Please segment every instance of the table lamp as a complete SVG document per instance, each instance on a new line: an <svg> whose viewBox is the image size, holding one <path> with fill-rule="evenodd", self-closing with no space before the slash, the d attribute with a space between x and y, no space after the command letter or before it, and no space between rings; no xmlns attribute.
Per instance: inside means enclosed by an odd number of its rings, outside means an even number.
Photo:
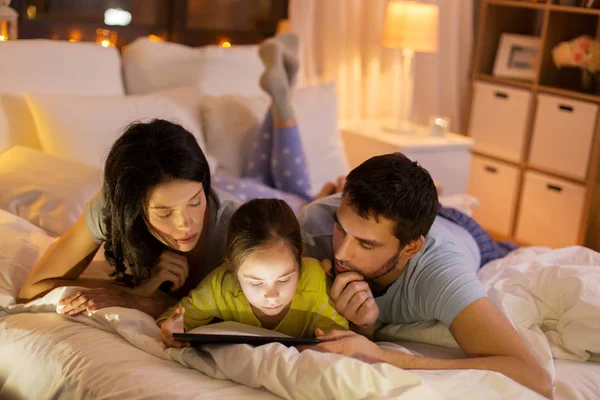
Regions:
<svg viewBox="0 0 600 400"><path fill-rule="evenodd" d="M424 52L433 53L438 51L438 28L439 10L437 5L398 0L390 0L387 5L381 43L384 48L396 49L395 54L394 70L393 125L384 127L388 130L408 134L413 133L416 129L409 119L411 118L414 86L414 73L413 60L415 52Z"/></svg>
<svg viewBox="0 0 600 400"><path fill-rule="evenodd" d="M9 6L12 0L0 0L0 42L10 40L17 40L17 25L18 13L13 9Z"/></svg>

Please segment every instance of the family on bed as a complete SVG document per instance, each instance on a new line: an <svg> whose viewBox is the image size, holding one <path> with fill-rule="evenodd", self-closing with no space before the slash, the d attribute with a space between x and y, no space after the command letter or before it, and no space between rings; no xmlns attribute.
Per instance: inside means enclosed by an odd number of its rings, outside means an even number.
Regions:
<svg viewBox="0 0 600 400"><path fill-rule="evenodd" d="M426 170L400 153L377 156L366 161L337 182L327 183L313 200L300 134L291 104L292 89L298 67L296 37L287 33L265 41L259 51L266 68L260 84L272 98L272 105L250 150L244 179L211 174L206 158L192 134L177 124L162 120L132 124L113 145L106 161L103 189L88 204L78 222L47 251L24 283L18 297L23 303L62 285L89 287L63 299L62 313L72 316L114 306L139 309L158 319L164 344L174 347L184 346L171 335L219 320L235 321L281 332L296 337L317 337L322 343L303 349L341 354L372 363L388 363L404 369L482 369L496 371L548 397L553 394L550 378L513 326L491 302L475 274L479 267L512 251L513 245L495 242L474 220L456 210L440 207L434 182ZM371 340L377 324L404 324L433 320L445 323L467 357L463 359L435 359L382 349ZM79 278L102 244L113 270L110 281Z"/></svg>

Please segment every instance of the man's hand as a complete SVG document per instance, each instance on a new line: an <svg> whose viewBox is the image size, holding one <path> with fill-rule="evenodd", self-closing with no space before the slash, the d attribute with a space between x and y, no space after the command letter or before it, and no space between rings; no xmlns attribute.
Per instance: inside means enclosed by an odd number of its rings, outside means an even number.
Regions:
<svg viewBox="0 0 600 400"><path fill-rule="evenodd" d="M379 309L369 286L362 275L353 271L340 273L336 276L330 292L330 296L334 303L336 310L342 314L346 319L358 326L365 328L374 325L379 316ZM332 267L330 260L323 260L322 266L326 273L331 276Z"/></svg>
<svg viewBox="0 0 600 400"><path fill-rule="evenodd" d="M318 344L310 346L297 346L301 351L308 350L313 350L321 352L328 352L352 357L371 364L383 362L384 351L378 346L365 337L351 331L333 330L325 334L321 329L317 329L315 333L316 338L322 342Z"/></svg>
<svg viewBox="0 0 600 400"><path fill-rule="evenodd" d="M175 333L184 333L184 323L183 316L186 310L182 307L177 307L169 317L169 318L160 323L160 329L161 327L160 335L163 342L167 347L173 347L178 348L185 347L189 347L189 343L185 343L174 339L172 335Z"/></svg>
<svg viewBox="0 0 600 400"><path fill-rule="evenodd" d="M151 278L133 290L134 294L141 296L149 297L153 296L163 282L168 281L172 282L171 291L175 290L183 286L189 275L189 267L186 256L165 250L159 257L152 271Z"/></svg>
<svg viewBox="0 0 600 400"><path fill-rule="evenodd" d="M113 307L117 307L134 308L134 302L131 295L123 292L106 288L92 288L90 289L82 289L77 291L73 294L64 298L59 301L58 305L62 306L61 313L71 316L75 316L85 312L91 313L102 308Z"/></svg>

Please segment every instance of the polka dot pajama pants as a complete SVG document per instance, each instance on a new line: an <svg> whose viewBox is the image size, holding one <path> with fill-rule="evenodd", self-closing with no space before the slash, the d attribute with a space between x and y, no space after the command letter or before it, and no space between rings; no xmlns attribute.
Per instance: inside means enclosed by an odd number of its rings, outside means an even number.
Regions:
<svg viewBox="0 0 600 400"><path fill-rule="evenodd" d="M229 192L242 201L258 198L278 198L285 201L297 212L312 199L309 175L299 130L297 125L283 128L274 127L272 114L269 110L258 133L249 150L247 161L243 177L239 178L217 173L213 177L213 183L217 188Z"/></svg>

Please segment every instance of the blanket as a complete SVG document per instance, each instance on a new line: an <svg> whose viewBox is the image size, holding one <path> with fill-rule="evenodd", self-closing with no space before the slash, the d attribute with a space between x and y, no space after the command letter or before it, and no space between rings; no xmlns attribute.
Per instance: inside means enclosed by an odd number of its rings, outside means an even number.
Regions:
<svg viewBox="0 0 600 400"><path fill-rule="evenodd" d="M275 395L287 399L329 399L333 398L356 399L439 399L488 398L538 399L538 395L498 373L487 371L406 371L384 363L370 364L352 358L309 351L300 353L294 348L288 348L275 343L255 348L246 345L206 346L199 351L192 349L167 349L160 341L158 327L153 319L140 311L114 307L99 310L90 315L83 315L73 318L56 315L59 300L78 288L57 288L45 296L27 304L16 304L14 299L25 277L44 252L55 241L40 230L15 216L0 212L0 315L0 383L11 380L21 393L46 393L49 399L59 388L51 387L40 389L26 380L36 369L51 368L56 377L65 376L65 371L73 367L71 361L50 366L44 364L45 354L37 354L36 346L48 352L65 352L59 359L70 360L77 359L77 354L69 354L68 337L94 329L103 331L117 342L126 341L136 348L157 358L193 369L213 378L230 380L252 388L264 388ZM40 336L39 320L40 312L69 322L69 332L58 341L62 345L47 350L44 346L48 336ZM408 351L393 343L378 343L392 350ZM92 365L103 357L99 348L95 353L96 359L82 362ZM65 330L55 333L49 327L42 332L61 335ZM83 394L72 398L86 398ZM54 385L61 383L58 377ZM21 379L14 379L18 373Z"/></svg>
<svg viewBox="0 0 600 400"><path fill-rule="evenodd" d="M575 246L554 250L543 247L522 248L511 253L506 257L487 264L479 271L478 275L491 300L509 319L515 328L528 343L553 378L556 374L553 359L579 361L600 361L600 273L600 253L580 246ZM442 324L433 322L424 322L402 326L398 325L386 326L378 332L377 337L382 340L409 340L447 347L458 347L448 328Z"/></svg>

